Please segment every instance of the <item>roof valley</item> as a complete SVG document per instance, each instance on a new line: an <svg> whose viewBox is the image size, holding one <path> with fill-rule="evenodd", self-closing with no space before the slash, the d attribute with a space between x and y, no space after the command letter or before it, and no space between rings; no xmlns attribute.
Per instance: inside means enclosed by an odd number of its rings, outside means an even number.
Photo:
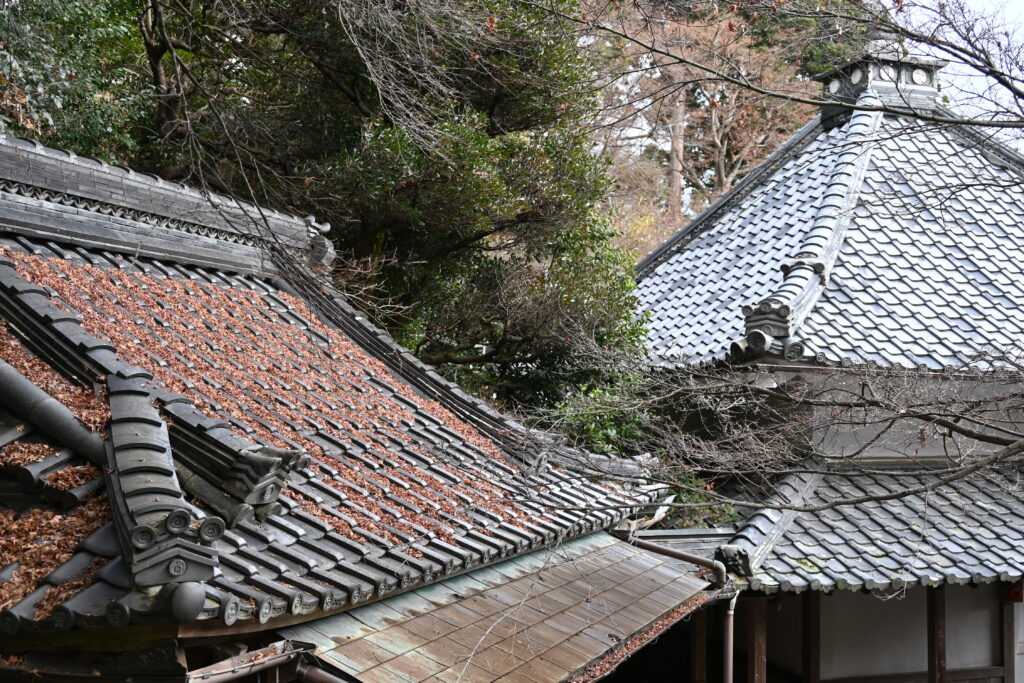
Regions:
<svg viewBox="0 0 1024 683"><path fill-rule="evenodd" d="M797 509L805 504L811 497L822 481L824 476L822 472L807 472L794 475L782 481L776 494L768 501L778 506L785 506L787 509L765 508L759 510L747 519L744 529L738 533L726 548L733 549L736 543L743 544L738 548L726 552L727 565L733 564L732 569L747 576L753 576L768 557L776 544L784 535L798 515ZM742 541L752 542L753 546L748 552ZM752 531L762 535L760 539L749 537ZM746 554L745 560L736 556L737 552Z"/></svg>

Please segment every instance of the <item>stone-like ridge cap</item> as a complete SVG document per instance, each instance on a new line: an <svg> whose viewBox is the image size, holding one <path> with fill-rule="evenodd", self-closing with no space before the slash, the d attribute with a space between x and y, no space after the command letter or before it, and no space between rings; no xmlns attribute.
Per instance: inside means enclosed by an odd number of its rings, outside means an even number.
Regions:
<svg viewBox="0 0 1024 683"><path fill-rule="evenodd" d="M785 340L795 335L798 328L813 308L827 284L844 240L851 218L850 213L859 195L870 159L872 147L870 138L877 130L882 119L881 112L858 110L851 116L838 157L833 167L821 204L811 226L790 258L779 265L785 275L779 286L769 295L756 304L743 306L748 354L770 352L774 339ZM790 344L783 342L785 357L796 361L804 356L804 346L796 342ZM858 99L858 104L868 107L878 106L878 99L869 89Z"/></svg>
<svg viewBox="0 0 1024 683"><path fill-rule="evenodd" d="M771 552L775 545L784 535L799 513L792 509L807 504L823 480L823 474L819 472L803 472L788 476L779 483L775 493L767 500L768 505L789 506L790 510L773 507L759 509L752 513L723 548L735 548L746 554L746 561L741 569L734 565L732 570L751 575L757 572Z"/></svg>
<svg viewBox="0 0 1024 683"><path fill-rule="evenodd" d="M208 227L225 233L253 237L264 242L295 248L309 249L316 236L325 233L330 227L314 220L284 213L233 197L199 189L120 166L111 165L91 157L79 156L69 151L47 147L35 141L0 134L0 178L61 194L74 199L84 199L189 224Z"/></svg>
<svg viewBox="0 0 1024 683"><path fill-rule="evenodd" d="M209 578L217 564L217 553L210 545L224 533L224 523L215 517L196 515L196 509L187 503L176 474L166 425L152 404L147 382L152 376L119 360L104 342L84 332L75 314L58 309L32 285L20 277L12 261L4 259L0 261L0 295L4 311L19 310L21 319L33 320L36 333L27 345L52 367L57 366L46 350L55 342L65 349L75 349L76 362L107 387L107 400L111 413L109 436L94 454L88 439L58 425L74 419L66 409L62 413L43 415L55 436L64 435L62 446L72 447L101 467L120 544L134 582L138 585L152 585ZM55 401L41 404L56 408Z"/></svg>
<svg viewBox="0 0 1024 683"><path fill-rule="evenodd" d="M637 280L643 280L693 238L699 235L707 227L713 224L720 214L747 196L787 161L798 154L820 134L821 116L816 116L799 130L779 148L697 216L640 261L635 267L635 276Z"/></svg>

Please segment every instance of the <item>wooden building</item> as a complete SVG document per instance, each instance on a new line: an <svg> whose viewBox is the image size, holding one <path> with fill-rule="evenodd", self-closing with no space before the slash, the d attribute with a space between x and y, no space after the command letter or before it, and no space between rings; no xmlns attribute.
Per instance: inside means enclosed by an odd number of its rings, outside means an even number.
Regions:
<svg viewBox="0 0 1024 683"><path fill-rule="evenodd" d="M543 439L527 438L523 427L446 382L351 307L325 277L333 255L325 226L19 139L0 138L0 633L1 680L260 681L586 681L608 670L719 591L693 568L620 541L607 532L664 494L656 489L595 482L567 468L547 466Z"/></svg>
<svg viewBox="0 0 1024 683"><path fill-rule="evenodd" d="M966 400L985 402L994 376L1006 391L1020 391L1019 356L1024 329L1024 158L986 131L959 125L942 100L938 60L910 56L889 42L877 41L859 58L823 78L825 98L832 102L771 157L638 266L641 309L650 315L648 342L652 361L669 372L700 362L735 367L782 388L829 377L899 376L922 391L956 382ZM813 454L802 473L785 476L763 509L748 509L737 528L696 535L708 555L712 546L743 587L737 617L750 636L739 645L750 681L1022 681L1020 583L1024 568L1024 502L1017 456L950 479L949 472L984 459L996 448L932 426L891 432L868 422L843 429L821 428L807 439ZM1018 440L1023 421L1014 404L994 405L989 416ZM660 539L685 549L697 542L682 532Z"/></svg>

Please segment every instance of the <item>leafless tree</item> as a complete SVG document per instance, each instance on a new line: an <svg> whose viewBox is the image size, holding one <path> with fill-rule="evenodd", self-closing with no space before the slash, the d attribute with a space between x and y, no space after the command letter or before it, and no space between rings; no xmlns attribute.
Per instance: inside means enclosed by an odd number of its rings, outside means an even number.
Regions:
<svg viewBox="0 0 1024 683"><path fill-rule="evenodd" d="M880 366L872 363L826 367L785 364L713 362L667 370L654 367L641 357L611 354L592 346L581 350L581 362L602 366L614 381L604 391L579 395L557 409L534 416L538 425L570 436L553 441L548 433L532 447L548 449L550 458L597 479L620 479L635 485L661 485L674 493L664 505L692 522L720 519L734 509L755 507L817 512L839 506L923 494L968 476L1002 466L1024 454L1024 367L1018 354L979 353L969 368L942 371ZM835 479L882 473L909 481L906 487L888 493L849 497L810 504L772 500L776 484L787 474L818 474ZM596 441L609 447L607 454L594 454L595 431L604 431ZM922 484L919 479L921 465L928 465L929 480ZM884 465L904 461L905 472Z"/></svg>
<svg viewBox="0 0 1024 683"><path fill-rule="evenodd" d="M768 89L799 86L807 96L812 92L806 81L798 80L799 64L794 63L789 44L803 38L804 30L788 29L770 45L758 45L756 36L735 29L743 16L727 9L721 16L703 17L689 9L666 6L656 19L646 13L619 13L616 25L621 34L647 36L650 46L628 41L610 53L615 57L603 60L610 83L606 88L596 130L602 151L615 160L619 178L629 173L618 169L653 157L664 160L666 172L665 215L668 224L679 226L688 207L691 214L726 190L801 125L812 108L780 98L773 98L713 76L676 58L679 54L694 62L705 63ZM598 29L588 47L607 41L617 43Z"/></svg>
<svg viewBox="0 0 1024 683"><path fill-rule="evenodd" d="M970 101L970 105L957 113L914 112L921 120L1008 129L1024 128L1024 48L1018 28L1008 25L999 9L977 10L964 1L894 0L885 3L872 0L839 0L827 3L799 0L784 2L757 0L723 3L712 0L686 2L595 3L585 15L573 18L585 36L602 35L651 56L644 69L657 70L673 65L703 75L703 79L730 84L761 95L816 106L827 104L825 99L808 94L805 81L793 78L787 82L759 83L760 72L745 69L721 47L696 52L688 49L690 43L673 38L678 26L673 20L682 14L690 27L721 30L736 36L733 43L745 38L768 39L777 32L784 37L790 60L800 63L813 56L812 66L818 73L843 64L868 41L883 35L917 52L949 61L957 77L950 84L950 105ZM829 50L814 50L815 46L829 46ZM883 106L875 109L894 111Z"/></svg>

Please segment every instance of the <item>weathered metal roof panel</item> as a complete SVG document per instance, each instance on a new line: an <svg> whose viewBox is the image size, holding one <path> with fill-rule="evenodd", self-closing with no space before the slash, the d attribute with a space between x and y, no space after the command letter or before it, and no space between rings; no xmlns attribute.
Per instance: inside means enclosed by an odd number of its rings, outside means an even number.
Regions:
<svg viewBox="0 0 1024 683"><path fill-rule="evenodd" d="M596 533L463 575L413 592L357 608L336 616L278 631L287 638L316 644L316 654L328 665L363 682L390 681L456 680L493 681L509 676L509 680L564 680L616 648L699 593L709 585L666 557L652 555L602 533Z"/></svg>

